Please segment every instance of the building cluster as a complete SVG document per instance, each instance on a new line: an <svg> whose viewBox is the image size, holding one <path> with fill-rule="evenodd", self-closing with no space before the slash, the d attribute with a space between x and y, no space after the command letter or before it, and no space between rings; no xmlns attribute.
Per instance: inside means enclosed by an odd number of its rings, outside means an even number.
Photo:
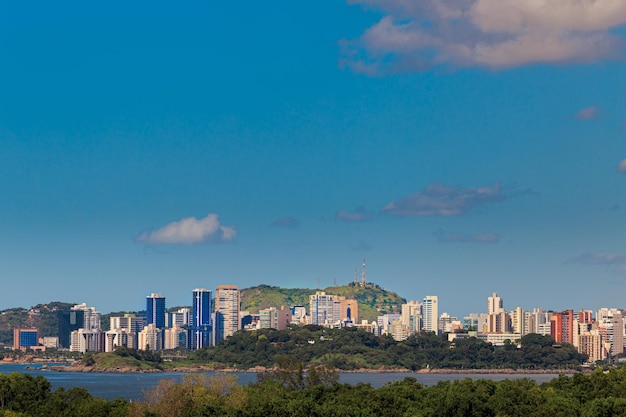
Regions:
<svg viewBox="0 0 626 417"><path fill-rule="evenodd" d="M583 310L576 312L571 309L560 311L546 311L542 308L535 308L531 311L526 311L519 307L507 312L504 308L502 298L494 292L487 300L487 313L473 313L463 319L462 323L455 318L449 319L450 327L446 328L450 340L457 338L474 336L495 345L501 345L508 341L514 343L526 335L534 333L551 337L558 344L566 343L575 346L579 353L588 355L590 362L607 359L624 352L625 338L625 323L623 317L624 311L614 308L601 308L595 312L595 317L592 310ZM441 316L440 321L440 331L447 322Z"/></svg>
<svg viewBox="0 0 626 417"><path fill-rule="evenodd" d="M118 346L144 350L199 349L214 345L238 331L268 328L285 329L289 324L302 325L311 324L335 328L356 327L380 336L389 335L399 342L418 332L433 332L437 334L447 334L450 341L461 338L475 337L495 345L518 342L523 336L534 333L549 336L558 344L567 343L576 347L580 353L588 355L590 362L606 359L624 352L626 333L622 310L611 308L601 308L594 313L590 310L575 312L571 309L557 312L536 308L528 312L519 307L509 311L505 310L502 298L495 293L487 298L487 311L483 313L472 313L460 320L444 312L439 314L438 297L433 295L401 304L401 311L383 314L374 321L360 320L357 300L319 291L309 297L309 306L269 307L254 313L241 310L241 293L235 285L219 285L216 290L196 289L192 291L191 308L180 308L175 311L167 311L164 295L153 293L146 297L146 308L144 313L110 317L109 331L102 331L100 312L84 303L58 313L58 337L38 338L36 328L14 328L14 349L44 349L49 346L78 352L97 351L112 351Z"/></svg>
<svg viewBox="0 0 626 417"><path fill-rule="evenodd" d="M200 349L214 344L231 335L240 328L240 292L235 285L219 285L215 292L205 289L193 289L191 308L181 308L174 311L167 311L165 297L158 293L153 293L146 297L146 310L139 314L127 314L110 317L109 330L103 331L101 324L101 315L94 307L90 307L85 303L76 305L67 310L58 311L58 337L37 338L37 329L14 328L14 349L32 349L59 348L77 352L100 351L111 352L118 346L144 350L158 350L183 348Z"/></svg>

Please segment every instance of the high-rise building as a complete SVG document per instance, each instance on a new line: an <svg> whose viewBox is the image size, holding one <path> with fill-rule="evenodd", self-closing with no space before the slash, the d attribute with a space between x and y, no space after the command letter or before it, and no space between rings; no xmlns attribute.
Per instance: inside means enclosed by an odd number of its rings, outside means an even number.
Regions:
<svg viewBox="0 0 626 417"><path fill-rule="evenodd" d="M572 309L552 313L550 320L550 335L556 343L563 343L574 344L574 314Z"/></svg>
<svg viewBox="0 0 626 417"><path fill-rule="evenodd" d="M500 312L488 314L487 333L494 334L499 333L497 334L509 333L511 330L511 319L509 314L503 309Z"/></svg>
<svg viewBox="0 0 626 417"><path fill-rule="evenodd" d="M157 329L161 329L165 328L165 318L166 310L165 297L158 293L153 293L146 297L146 325L153 324Z"/></svg>
<svg viewBox="0 0 626 417"><path fill-rule="evenodd" d="M590 310L581 310L578 314L578 319L579 323L593 323L593 312Z"/></svg>
<svg viewBox="0 0 626 417"><path fill-rule="evenodd" d="M487 308L487 312L488 314L492 314L499 313L504 310L502 298L497 295L498 294L494 292L491 297L488 297Z"/></svg>
<svg viewBox="0 0 626 417"><path fill-rule="evenodd" d="M402 304L401 309L402 318L401 320L404 327L408 330L408 334L411 335L419 332L422 327L421 322L422 322L421 311L421 302L414 300L409 300L406 304Z"/></svg>
<svg viewBox="0 0 626 417"><path fill-rule="evenodd" d="M142 317L139 317L134 314L125 314L122 316L114 316L110 317L110 329L114 330L118 329L122 330L122 329L129 333L137 333L142 330L144 325L144 321Z"/></svg>
<svg viewBox="0 0 626 417"><path fill-rule="evenodd" d="M80 328L80 329L72 331L70 338L70 351L75 352L80 352L84 353L88 351L104 351L106 346L106 333L99 330Z"/></svg>
<svg viewBox="0 0 626 417"><path fill-rule="evenodd" d="M212 325L211 320L212 309L211 304L212 291L205 289L194 289L192 295L192 303L190 337L191 349L201 349L207 347L211 344Z"/></svg>
<svg viewBox="0 0 626 417"><path fill-rule="evenodd" d="M291 309L283 307L280 310L275 307L269 307L271 308L263 309L259 310L259 328L271 328L280 330L284 330L291 321Z"/></svg>
<svg viewBox="0 0 626 417"><path fill-rule="evenodd" d="M329 295L322 291L317 291L315 294L310 296L310 309L311 324L319 325L332 324L341 320L340 313L335 307L335 295Z"/></svg>
<svg viewBox="0 0 626 417"><path fill-rule="evenodd" d="M358 302L354 299L348 299L344 296L335 296L335 302L339 304L338 306L340 310L340 320L343 322L348 322L357 323L358 319Z"/></svg>
<svg viewBox="0 0 626 417"><path fill-rule="evenodd" d="M108 331L106 336L105 351L112 351L117 346L124 346L130 348L137 348L138 340L138 334L143 328L145 323L143 316L137 316L134 314L125 314L122 316L114 316L110 317L110 330Z"/></svg>
<svg viewBox="0 0 626 417"><path fill-rule="evenodd" d="M397 313L387 313L377 317L376 325L378 331L377 335L380 336L386 334L392 334L392 323L396 321L401 322L401 314Z"/></svg>
<svg viewBox="0 0 626 417"><path fill-rule="evenodd" d="M162 349L164 345L163 335L164 335L163 329L157 328L154 324L150 323L151 324L146 325L138 335L138 348L141 350L148 350L157 351Z"/></svg>
<svg viewBox="0 0 626 417"><path fill-rule="evenodd" d="M426 296L423 300L422 307L422 311L423 331L431 331L438 334L438 321L439 317L438 312L438 296Z"/></svg>
<svg viewBox="0 0 626 417"><path fill-rule="evenodd" d="M602 337L603 341L606 345L608 353L613 356L623 353L624 349L624 321L620 310L613 308L603 308L597 311L596 318L598 325L598 330Z"/></svg>
<svg viewBox="0 0 626 417"><path fill-rule="evenodd" d="M216 291L215 302L215 310L219 315L216 314L216 320L221 321L215 324L218 330L216 340L220 340L225 339L233 334L240 329L239 317L240 307L240 292L236 285L219 285Z"/></svg>
<svg viewBox="0 0 626 417"><path fill-rule="evenodd" d="M534 308L532 314L532 325L531 329L528 333L535 333L543 335L550 335L550 319L551 313L547 312L542 308Z"/></svg>
<svg viewBox="0 0 626 417"><path fill-rule="evenodd" d="M59 346L62 348L70 348L70 334L74 331L84 327L84 311L71 309L69 310L62 310L58 311L58 328Z"/></svg>
<svg viewBox="0 0 626 417"><path fill-rule="evenodd" d="M500 297L495 292L488 298L487 305L487 313L488 317L487 322L487 333L508 333L510 330L510 318L503 306L502 298Z"/></svg>
<svg viewBox="0 0 626 417"><path fill-rule="evenodd" d="M137 349L137 333L130 333L127 329L123 328L115 328L110 330L105 333L105 345L104 352L113 352L117 346L123 346L132 349Z"/></svg>
<svg viewBox="0 0 626 417"><path fill-rule="evenodd" d="M528 317L519 305L517 308L509 313L510 318L511 322L511 332L522 335L522 336L526 334L525 332L528 327L526 323Z"/></svg>
<svg viewBox="0 0 626 417"><path fill-rule="evenodd" d="M179 327L187 327L191 325L191 309L186 307L182 307L172 312L167 312L166 317L166 327L171 328L178 326Z"/></svg>
<svg viewBox="0 0 626 417"><path fill-rule="evenodd" d="M606 358L606 356L601 335L597 329L584 332L579 336L578 351L580 353L588 355L588 361L592 363Z"/></svg>
<svg viewBox="0 0 626 417"><path fill-rule="evenodd" d="M70 310L63 310L58 312L58 327L59 345L63 348L71 348L71 334L75 331L83 328L84 332L96 334L101 331L101 314L96 311L95 307L88 307L86 303L82 303L73 306Z"/></svg>
<svg viewBox="0 0 626 417"><path fill-rule="evenodd" d="M186 348L188 345L188 331L182 328L177 325L173 327L169 328L164 331L164 349L168 350L169 349Z"/></svg>

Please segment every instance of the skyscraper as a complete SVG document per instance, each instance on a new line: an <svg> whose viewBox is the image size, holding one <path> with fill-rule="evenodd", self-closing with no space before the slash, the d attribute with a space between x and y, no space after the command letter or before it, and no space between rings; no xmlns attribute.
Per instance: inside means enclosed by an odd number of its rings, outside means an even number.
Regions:
<svg viewBox="0 0 626 417"><path fill-rule="evenodd" d="M219 317L219 323L214 323L217 328L216 341L224 339L234 334L240 327L239 323L240 301L240 292L235 285L219 285L216 291L215 303L216 321Z"/></svg>
<svg viewBox="0 0 626 417"><path fill-rule="evenodd" d="M61 310L58 317L59 345L64 348L71 348L71 334L80 329L84 329L83 333L89 333L96 334L101 331L101 314L96 311L95 307L88 307L86 303L74 305L70 310Z"/></svg>
<svg viewBox="0 0 626 417"><path fill-rule="evenodd" d="M497 295L498 294L494 292L491 297L488 297L488 305L487 314L495 314L499 313L503 311L503 303L502 298Z"/></svg>
<svg viewBox="0 0 626 417"><path fill-rule="evenodd" d="M573 310L569 309L561 312L553 312L550 319L551 329L550 335L556 343L564 343L573 344L573 329L574 315Z"/></svg>
<svg viewBox="0 0 626 417"><path fill-rule="evenodd" d="M423 301L422 306L422 310L423 330L435 332L435 334L438 334L438 296L426 296Z"/></svg>
<svg viewBox="0 0 626 417"><path fill-rule="evenodd" d="M340 316L341 312L339 306L335 307L335 295L328 295L322 291L317 291L314 295L310 295L310 310L311 324L319 325L332 324L341 320Z"/></svg>
<svg viewBox="0 0 626 417"><path fill-rule="evenodd" d="M157 329L161 329L165 328L165 315L166 311L165 304L165 297L158 293L153 293L146 297L146 324L153 324Z"/></svg>
<svg viewBox="0 0 626 417"><path fill-rule="evenodd" d="M193 293L190 335L191 349L201 349L210 345L212 328L211 324L211 303L212 291L205 289L194 289Z"/></svg>

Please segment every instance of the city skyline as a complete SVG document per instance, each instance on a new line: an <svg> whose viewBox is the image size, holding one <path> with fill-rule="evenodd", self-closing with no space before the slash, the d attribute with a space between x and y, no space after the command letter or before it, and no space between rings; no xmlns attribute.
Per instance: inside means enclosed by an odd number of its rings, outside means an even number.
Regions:
<svg viewBox="0 0 626 417"><path fill-rule="evenodd" d="M9 290L0 293L0 309L57 301L88 302L107 312L139 307L148 293L164 293L171 305L189 305L188 288L216 288L220 282L233 282L241 289L262 284L291 288L322 288L353 281L354 270L367 258L367 280L407 297L438 294L441 311L456 315L484 309L485 296L497 290L511 307L549 306L555 310L622 306L626 287L626 215L626 3L557 1L538 15L532 2L456 1L355 0L323 3L278 2L274 6L222 4L113 3L104 9L83 2L6 4L0 18L0 276Z"/></svg>

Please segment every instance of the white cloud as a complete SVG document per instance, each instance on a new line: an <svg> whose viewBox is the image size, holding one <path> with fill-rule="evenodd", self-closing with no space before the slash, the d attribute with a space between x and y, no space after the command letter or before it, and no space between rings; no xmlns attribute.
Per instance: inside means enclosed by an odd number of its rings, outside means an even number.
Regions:
<svg viewBox="0 0 626 417"><path fill-rule="evenodd" d="M567 264L573 263L582 264L610 265L626 263L626 255L608 252L597 252L595 253L585 253L568 259L564 262Z"/></svg>
<svg viewBox="0 0 626 417"><path fill-rule="evenodd" d="M618 172L626 172L626 159L625 159L621 161L618 167Z"/></svg>
<svg viewBox="0 0 626 417"><path fill-rule="evenodd" d="M401 216L428 216L432 215L445 216L453 216L460 215L465 213L474 207L488 203L504 201L507 197L502 193L498 182L493 186L488 186L476 188L466 188L449 186L439 183L432 183L424 189L408 196L391 202L381 209L381 213L390 215Z"/></svg>
<svg viewBox="0 0 626 417"><path fill-rule="evenodd" d="M595 252L593 253L585 253L568 259L563 263L568 264L597 265L601 265L605 266L607 270L617 273L626 273L626 255L609 252Z"/></svg>
<svg viewBox="0 0 626 417"><path fill-rule="evenodd" d="M599 110L597 106L591 106L584 108L577 112L575 116L577 119L584 120L592 120L597 118Z"/></svg>
<svg viewBox="0 0 626 417"><path fill-rule="evenodd" d="M292 217L288 216L275 220L270 224L274 227L283 228L294 229L298 227L300 222L296 219Z"/></svg>
<svg viewBox="0 0 626 417"><path fill-rule="evenodd" d="M421 70L436 66L506 68L536 63L586 62L620 57L624 52L624 38L611 30L626 24L626 1L622 0L350 0L354 4L362 4L383 11L382 19L364 32L359 39L344 42L345 54L342 63L357 71L375 74Z"/></svg>
<svg viewBox="0 0 626 417"><path fill-rule="evenodd" d="M484 243L489 244L498 243L500 239L499 235L492 233L467 234L463 233L453 233L439 236L438 240L443 243Z"/></svg>
<svg viewBox="0 0 626 417"><path fill-rule="evenodd" d="M369 220L371 216L364 207L358 207L353 211L346 211L342 210L336 213L335 220L347 222L363 222Z"/></svg>
<svg viewBox="0 0 626 417"><path fill-rule="evenodd" d="M218 214L208 214L205 218L199 219L192 217L184 218L178 221L172 222L156 230L143 232L134 239L138 242L154 245L159 244L186 244L188 245L206 242L225 242L234 240L237 236L237 232L236 228L221 225Z"/></svg>

